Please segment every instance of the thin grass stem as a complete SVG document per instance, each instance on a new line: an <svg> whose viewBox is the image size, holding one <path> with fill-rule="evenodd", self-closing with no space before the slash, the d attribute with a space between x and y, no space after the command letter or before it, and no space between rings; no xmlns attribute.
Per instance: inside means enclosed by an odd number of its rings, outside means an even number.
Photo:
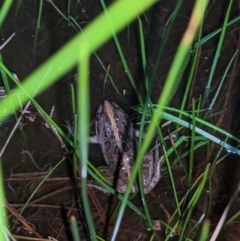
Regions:
<svg viewBox="0 0 240 241"><path fill-rule="evenodd" d="M96 240L96 234L92 217L88 198L87 191L87 174L88 152L88 146L89 128L88 128L90 108L89 97L89 70L90 52L88 48L88 44L87 42L81 46L79 50L79 59L78 76L79 76L77 88L78 98L78 105L77 109L78 115L78 126L77 124L80 157L79 162L81 178L81 193L83 202L83 206L89 233L91 240Z"/></svg>
<svg viewBox="0 0 240 241"><path fill-rule="evenodd" d="M38 13L37 21L36 25L36 29L34 39L33 54L33 60L35 64L36 56L36 46L38 38L38 34L40 29L41 23L42 10L43 6L43 0L40 0L39 4Z"/></svg>
<svg viewBox="0 0 240 241"><path fill-rule="evenodd" d="M186 217L184 218L184 222L181 233L179 239L179 241L182 241L184 238L185 230L186 228L193 211L194 208L202 192L204 187L207 180L208 175L209 171L210 164L209 163L206 167L203 177L202 181L201 182L193 196L190 202L191 202L191 205L189 205L189 210Z"/></svg>
<svg viewBox="0 0 240 241"><path fill-rule="evenodd" d="M200 26L198 34L198 38L197 43L198 43L196 47L193 59L193 61L190 72L189 76L183 97L183 99L181 103L181 110L183 111L186 107L187 97L188 99L190 87L192 83L194 74L196 71L196 66L199 53L200 44L200 39L202 35L202 33L203 21L202 21ZM181 118L182 117L180 113L179 118Z"/></svg>
<svg viewBox="0 0 240 241"><path fill-rule="evenodd" d="M66 159L64 156L48 173L41 181L34 190L31 194L30 196L24 204L20 212L20 216L22 214L28 205L29 203L32 199L36 193L40 188L49 176L66 160Z"/></svg>
<svg viewBox="0 0 240 241"><path fill-rule="evenodd" d="M205 89L204 93L203 98L202 106L204 106L206 102L208 102L209 95L213 78L215 71L219 58L223 43L225 34L226 32L227 27L227 23L229 18L233 0L230 0L229 3L228 7L224 20L220 37L217 48L212 65L211 64L211 69L209 75L209 76Z"/></svg>
<svg viewBox="0 0 240 241"><path fill-rule="evenodd" d="M71 216L70 219L70 226L73 237L73 240L76 241L80 241L80 236L79 234L77 222L75 217L73 216Z"/></svg>
<svg viewBox="0 0 240 241"><path fill-rule="evenodd" d="M220 91L222 87L224 80L226 81L226 77L229 70L231 66L233 61L237 55L239 51L239 49L237 49L233 55L226 68L226 70L225 70L220 82L218 85L218 87L215 93L210 105L208 109L210 110L208 111L211 111L213 107L214 106L217 99L220 93Z"/></svg>
<svg viewBox="0 0 240 241"><path fill-rule="evenodd" d="M188 177L188 187L190 187L192 182L193 166L194 150L195 134L195 128L196 124L195 117L195 102L196 101L192 100L192 111L193 115L192 122L192 131L191 135L190 152L189 168Z"/></svg>
<svg viewBox="0 0 240 241"><path fill-rule="evenodd" d="M0 240L6 240L5 237L6 235L4 230L5 230L7 226L8 228L7 213L5 209L5 196L3 184L3 179L4 181L2 174L2 167L1 163L2 163L0 160Z"/></svg>

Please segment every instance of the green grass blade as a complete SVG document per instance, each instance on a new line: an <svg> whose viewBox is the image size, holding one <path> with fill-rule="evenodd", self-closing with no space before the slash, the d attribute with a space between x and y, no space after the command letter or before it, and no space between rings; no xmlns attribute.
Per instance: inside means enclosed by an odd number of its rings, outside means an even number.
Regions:
<svg viewBox="0 0 240 241"><path fill-rule="evenodd" d="M70 226L73 238L74 241L80 241L80 239L77 223L76 218L73 216L71 216L70 219Z"/></svg>
<svg viewBox="0 0 240 241"><path fill-rule="evenodd" d="M40 0L39 5L38 12L38 16L37 20L36 29L34 37L33 55L33 60L35 63L36 50L36 46L38 38L38 34L40 29L41 23L41 19L43 4L43 0Z"/></svg>
<svg viewBox="0 0 240 241"><path fill-rule="evenodd" d="M220 37L216 52L213 62L211 66L211 68L207 84L205 88L204 94L203 97L203 101L202 106L204 106L204 105L208 100L209 93L211 88L211 85L215 71L219 58L221 50L223 44L224 38L226 32L227 24L229 18L230 12L232 5L233 0L230 0L227 11L224 21Z"/></svg>
<svg viewBox="0 0 240 241"><path fill-rule="evenodd" d="M68 24L70 27L71 21L70 15L71 13L71 0L68 0L67 7L67 14Z"/></svg>
<svg viewBox="0 0 240 241"><path fill-rule="evenodd" d="M0 9L0 27L1 27L6 16L12 4L13 0L6 0L2 2L4 3L3 4Z"/></svg>
<svg viewBox="0 0 240 241"><path fill-rule="evenodd" d="M177 196L177 192L173 176L172 169L170 165L170 163L168 159L166 151L164 146L163 145L163 150L166 161L167 166L170 179L172 188L173 190L174 199L176 204L178 215L181 216L181 211L179 201Z"/></svg>
<svg viewBox="0 0 240 241"><path fill-rule="evenodd" d="M229 225L229 224L233 223L233 222L238 220L240 216L240 211L237 212L232 215L234 216L231 216L225 223L225 225Z"/></svg>
<svg viewBox="0 0 240 241"><path fill-rule="evenodd" d="M47 179L65 160L66 162L66 158L64 156L48 173L46 175L37 186L31 194L27 201L26 201L21 209L20 214L22 214L28 205L29 203L32 199L36 193Z"/></svg>
<svg viewBox="0 0 240 241"><path fill-rule="evenodd" d="M202 38L200 42L200 44L204 44L205 43L209 40L214 37L218 34L221 33L222 29L223 28L220 28L214 31L208 35ZM240 20L240 16L239 16L235 18L234 19L227 23L227 27L231 26L232 25Z"/></svg>
<svg viewBox="0 0 240 241"><path fill-rule="evenodd" d="M218 85L217 91L215 93L210 105L208 109L210 110L208 111L212 110L213 106L214 106L218 96L219 96L220 91L222 87L224 80L227 80L224 78L226 78L229 68L230 70L231 65L237 54L239 50L238 48L233 55L225 71L219 84Z"/></svg>
<svg viewBox="0 0 240 241"><path fill-rule="evenodd" d="M203 225L199 239L199 241L204 241L208 240L208 236L210 228L210 222L209 220L205 220L203 224Z"/></svg>
<svg viewBox="0 0 240 241"><path fill-rule="evenodd" d="M139 16L138 18L139 28L139 34L141 53L142 65L144 76L146 92L147 93L146 102L144 108L144 114L142 115L141 122L140 131L139 142L139 146L141 146L141 142L142 138L144 125L147 111L148 111L148 106L150 105L152 110L152 107L151 103L148 104L148 100L150 102L150 92L149 79L147 73L147 60L146 56L145 47L144 37L142 23L142 22ZM142 165L140 165L138 171L138 179L139 189L141 197L142 203L145 213L147 219L147 223L150 228L153 229L153 225L148 208L147 203L144 192L143 184L142 169L141 170ZM144 156L142 156L142 161L144 158Z"/></svg>
<svg viewBox="0 0 240 241"><path fill-rule="evenodd" d="M121 194L117 194L117 196L116 194L116 190L115 190L112 188L106 185L107 184L103 182L102 179L100 179L89 167L88 171L91 177L92 177L102 186L108 190L111 194L116 195L116 197L120 200L123 201L123 195ZM127 206L130 208L139 215L145 220L146 220L146 216L145 215L142 211L142 210L137 207L131 202L128 200L127 202Z"/></svg>
<svg viewBox="0 0 240 241"><path fill-rule="evenodd" d="M226 143L222 140L211 134L200 128L196 126L195 128L195 132L214 142L219 145L223 145L226 150L230 153L234 153L240 155L240 150ZM191 130L193 129L193 125L188 122L173 116L165 112L163 113L162 114L162 118L166 118L168 120L172 120L172 121L177 123L190 129ZM223 131L225 134L226 135L229 134L227 133ZM233 137L230 134L229 135L229 137ZM210 122L209 125L211 125ZM206 123L205 121L204 123ZM196 119L197 121L197 118Z"/></svg>
<svg viewBox="0 0 240 241"><path fill-rule="evenodd" d="M240 144L240 139L234 136L222 129L204 120L197 117L195 117L197 122L200 124L205 125L205 126L210 128L222 134L227 137L236 141ZM186 112L182 112L177 109L169 107L165 107L166 110L169 110L174 112L179 113L181 112L183 116L185 116L192 119L192 115ZM181 119L176 118L172 119L170 119L166 118L169 120L176 121L181 124ZM165 116L166 112L163 112L164 117L168 117L167 116L167 115Z"/></svg>
<svg viewBox="0 0 240 241"><path fill-rule="evenodd" d="M179 238L179 241L183 240L185 232L185 230L187 226L189 220L192 214L194 208L204 188L205 184L206 183L209 171L210 164L208 164L206 168L201 182L199 186L194 194L192 199L191 200L192 204L188 206L190 207L188 212L187 215L184 220L184 224Z"/></svg>
<svg viewBox="0 0 240 241"><path fill-rule="evenodd" d="M192 131L191 135L190 154L189 167L188 176L188 187L190 187L192 182L193 167L194 151L195 134L196 121L195 120L195 103L193 99L192 104L192 111L193 115L192 124Z"/></svg>
<svg viewBox="0 0 240 241"><path fill-rule="evenodd" d="M179 68L178 70L173 68L172 71L173 74L176 71L178 71L178 74L173 78L175 78L174 85L172 87L171 93L169 95L167 102L169 103L173 99L175 94L179 88L179 86L181 82L183 75L188 64L190 59L190 52L182 59L181 60L182 62L180 70ZM185 53L185 51L182 45L182 48L179 49L181 53L182 49ZM189 46L185 46L186 48L190 48L190 44ZM173 66L174 68L174 65Z"/></svg>
<svg viewBox="0 0 240 241"><path fill-rule="evenodd" d="M143 32L142 22L140 17L138 17L139 29L139 34L141 53L142 65L144 76L146 92L149 92L149 82L147 72L147 61L145 49L144 35Z"/></svg>
<svg viewBox="0 0 240 241"><path fill-rule="evenodd" d="M87 42L79 47L79 61L78 76L79 76L77 88L78 98L78 129L77 127L78 133L79 147L80 157L79 162L81 182L81 191L83 203L84 212L85 214L91 240L96 240L96 234L92 217L88 198L87 191L87 174L88 152L88 146L89 128L88 128L90 120L89 113L90 113L89 90L89 70L90 52L88 48L88 44Z"/></svg>
<svg viewBox="0 0 240 241"><path fill-rule="evenodd" d="M3 183L4 180L2 174L2 166L0 161L0 240L7 240L6 237L6 229L8 226L7 217L7 213L5 209L5 196L4 192Z"/></svg>
<svg viewBox="0 0 240 241"><path fill-rule="evenodd" d="M191 86L193 79L194 74L197 70L196 69L197 61L199 53L200 43L200 39L202 35L202 32L203 22L202 20L201 25L198 34L198 38L197 43L198 43L196 47L193 59L193 61L190 72L189 76L183 97L183 99L181 105L181 110L183 111L186 106L187 99L189 95L190 86ZM179 118L181 118L181 114L180 113Z"/></svg>

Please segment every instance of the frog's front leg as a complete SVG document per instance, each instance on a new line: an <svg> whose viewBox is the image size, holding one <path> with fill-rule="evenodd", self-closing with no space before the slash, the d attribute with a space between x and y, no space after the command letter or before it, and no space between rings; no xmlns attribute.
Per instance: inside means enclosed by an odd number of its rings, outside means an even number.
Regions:
<svg viewBox="0 0 240 241"><path fill-rule="evenodd" d="M94 144L99 144L99 143L98 139L96 135L92 136L91 135L88 139L88 142Z"/></svg>

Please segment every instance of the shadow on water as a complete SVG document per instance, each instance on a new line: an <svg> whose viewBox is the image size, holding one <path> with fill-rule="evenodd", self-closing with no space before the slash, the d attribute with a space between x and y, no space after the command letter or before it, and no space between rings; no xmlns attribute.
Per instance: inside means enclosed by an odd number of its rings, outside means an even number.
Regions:
<svg viewBox="0 0 240 241"><path fill-rule="evenodd" d="M19 126L9 142L3 154L2 163L5 180L5 189L7 201L19 212L23 205L31 195L47 172L65 156L58 139L53 134L35 108L30 105ZM34 40L38 10L38 1L24 0L17 11L14 3L0 31L0 46L15 31L15 36L1 52L4 64L22 80L77 33L54 9L50 3L44 1L42 14L41 25L36 44L36 50L34 54ZM23 214L27 221L44 237L51 236L59 240L72 240L67 221L72 214L77 217L81 238L85 235L82 223L79 217L70 177L69 165L66 161L61 164L36 193ZM65 76L35 99L48 114L54 106L53 119L68 133L63 125L74 120L71 108L71 89L70 84L74 82L75 69ZM208 214L212 220L217 221L236 185L238 178L239 165L237 157L231 156L218 166L213 181L213 201ZM143 22L146 33L146 48L148 59L149 73L153 70L164 29L177 1L161 1L143 16L149 21ZM192 6L192 1L188 1L181 9L162 55L162 59L157 72L152 98L153 102L157 100L182 35L187 25ZM114 42L111 40L96 52L105 66L111 65L110 73L120 93L125 93L124 97L131 106L139 104L117 52ZM147 201L152 219L167 222L176 207L167 170L163 163L162 170L162 177L158 185L147 197ZM145 95L137 21L118 34L126 59L141 95ZM94 119L97 108L104 99L112 99L117 102L122 102L109 80L105 85L105 73L96 58L92 56L90 75L90 110L91 118ZM90 197L92 210L97 233L101 235L106 228L104 224L105 218L100 218L98 213L107 211L110 216L110 221L107 230L110 236L114 226L114 209L118 202L114 197L111 204L113 210L109 210L109 196L94 190L90 190ZM119 234L118 240L149 240L152 234L137 213L127 208ZM216 43L213 39L202 46L203 57L200 62L198 74L192 90L191 98L198 98L204 91L208 70L212 60ZM83 29L102 11L99 1L93 0L85 1L72 1L72 15ZM239 84L234 82L230 90L231 94L228 105L228 118L221 123L221 127L238 136L239 132L239 117L238 113L239 99ZM218 28L225 12L222 1L214 4L214 15L209 13L207 28L204 30L206 34ZM181 166L175 164L173 171L179 197L183 196L187 190L186 177ZM212 155L206 155L206 147L200 149L196 152L195 169L195 179L207 162L211 162ZM216 74L216 79L223 75L221 67L226 65L224 57L229 58L231 47L235 40L234 33L227 35L228 40L223 48L219 68ZM0 149L4 146L15 124L14 118L10 117L9 121L0 126ZM22 226L13 216L9 214L9 220L13 234L32 236L31 232ZM90 152L89 159L97 166L104 163L100 147L96 145L90 145ZM209 190L206 188L202 197L202 202L196 207L195 220L206 210L205 204L209 198ZM182 93L178 93L172 102L170 106L180 107ZM132 110L122 103L122 108L133 118L139 118ZM66 12L67 1L58 1L57 5L61 11ZM133 200L137 206L142 207L138 194ZM164 131L166 135L175 127L170 126ZM162 231L158 232L159 237L166 235L162 226ZM93 202L97 198L101 211ZM220 102L216 109L222 109ZM210 151L217 150L214 146ZM185 87L180 86L183 92Z"/></svg>

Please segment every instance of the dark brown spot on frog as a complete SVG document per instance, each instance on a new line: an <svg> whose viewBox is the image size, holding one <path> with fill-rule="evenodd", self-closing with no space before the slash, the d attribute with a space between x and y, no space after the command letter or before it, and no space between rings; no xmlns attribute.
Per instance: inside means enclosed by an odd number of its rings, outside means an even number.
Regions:
<svg viewBox="0 0 240 241"><path fill-rule="evenodd" d="M128 152L129 150L129 149L125 143L123 143L123 150L124 152Z"/></svg>
<svg viewBox="0 0 240 241"><path fill-rule="evenodd" d="M110 124L111 124L111 121L108 115L106 115L106 122Z"/></svg>
<svg viewBox="0 0 240 241"><path fill-rule="evenodd" d="M115 163L112 161L111 160L108 164L109 168L113 170L116 168Z"/></svg>
<svg viewBox="0 0 240 241"><path fill-rule="evenodd" d="M113 151L114 155L118 156L116 155L120 155L120 150L118 146L116 145L114 149L114 153Z"/></svg>
<svg viewBox="0 0 240 241"><path fill-rule="evenodd" d="M130 177L127 172L125 172L125 176L127 179L128 181L130 178Z"/></svg>
<svg viewBox="0 0 240 241"><path fill-rule="evenodd" d="M118 124L119 120L119 115L116 113L114 113L113 117L116 124Z"/></svg>
<svg viewBox="0 0 240 241"><path fill-rule="evenodd" d="M101 125L102 124L98 123L97 122L96 129L97 136L100 136Z"/></svg>
<svg viewBox="0 0 240 241"><path fill-rule="evenodd" d="M128 136L127 134L127 139L131 142L135 141L134 140L133 135L129 134Z"/></svg>
<svg viewBox="0 0 240 241"><path fill-rule="evenodd" d="M108 152L111 147L111 145L110 141L106 141L104 144L105 148L105 152Z"/></svg>
<svg viewBox="0 0 240 241"><path fill-rule="evenodd" d="M119 135L119 137L122 141L124 137L124 133L120 131L118 131Z"/></svg>

